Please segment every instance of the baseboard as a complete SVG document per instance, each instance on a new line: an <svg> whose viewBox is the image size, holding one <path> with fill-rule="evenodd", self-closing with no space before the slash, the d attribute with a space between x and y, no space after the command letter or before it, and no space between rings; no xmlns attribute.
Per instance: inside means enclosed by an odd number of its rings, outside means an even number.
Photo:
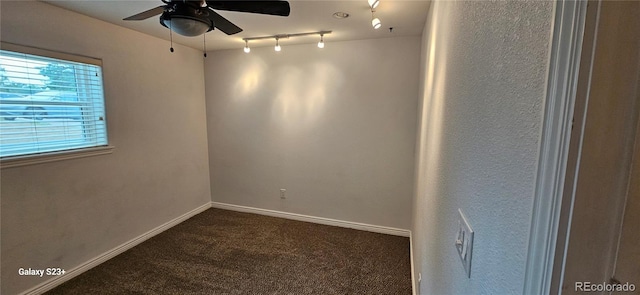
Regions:
<svg viewBox="0 0 640 295"><path fill-rule="evenodd" d="M333 219L306 215L279 211L243 206L231 204L215 202L212 202L212 207L222 209L270 216L293 220L315 223L319 224L335 226L360 230L372 232L406 237L410 237L410 230L367 224Z"/></svg>
<svg viewBox="0 0 640 295"><path fill-rule="evenodd" d="M416 282L415 275L414 261L413 246L413 241L412 232L411 230L409 234L410 252L410 261L411 273L412 289L412 293L413 295L417 295L419 291L417 288Z"/></svg>
<svg viewBox="0 0 640 295"><path fill-rule="evenodd" d="M211 208L211 203L207 203L186 213L139 236L112 249L72 269L66 271L64 275L58 276L44 282L24 292L20 293L22 295L41 294L52 289L102 263L130 249L139 244L164 231L200 213L210 208Z"/></svg>

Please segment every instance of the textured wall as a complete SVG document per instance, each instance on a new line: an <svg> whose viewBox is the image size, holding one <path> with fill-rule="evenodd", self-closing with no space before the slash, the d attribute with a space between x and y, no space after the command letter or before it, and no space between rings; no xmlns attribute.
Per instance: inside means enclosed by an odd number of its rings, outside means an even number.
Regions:
<svg viewBox="0 0 640 295"><path fill-rule="evenodd" d="M537 163L551 28L553 2L434 1L423 33L421 89L421 107L416 160L416 194L414 206L413 237L415 272L423 274L419 288L421 294L517 294L522 292L525 268ZM467 278L454 246L458 208L463 210L475 232L471 276Z"/></svg>
<svg viewBox="0 0 640 295"><path fill-rule="evenodd" d="M18 267L34 268L53 267L72 268L94 257L210 201L202 52L174 44L177 52L170 54L167 42L39 2L25 1L1 1L1 37L3 41L102 58L110 144L116 147L113 154L1 170L1 218L2 294L14 294L32 287L48 278L18 277Z"/></svg>
<svg viewBox="0 0 640 295"><path fill-rule="evenodd" d="M214 201L377 225L408 229L410 225L418 88L420 37L408 37L342 42L332 42L328 34L325 48L320 50L313 44L288 46L284 42L282 52L276 53L272 47L255 48L247 55L241 49L210 52L205 65L212 197ZM280 200L279 188L287 188L287 200Z"/></svg>

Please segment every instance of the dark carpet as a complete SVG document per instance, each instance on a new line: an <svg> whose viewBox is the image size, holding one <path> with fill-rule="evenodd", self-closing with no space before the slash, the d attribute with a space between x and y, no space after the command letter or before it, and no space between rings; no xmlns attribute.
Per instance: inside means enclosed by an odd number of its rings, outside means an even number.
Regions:
<svg viewBox="0 0 640 295"><path fill-rule="evenodd" d="M245 213L216 209L209 209L57 287L45 294L411 294L409 242L407 238Z"/></svg>

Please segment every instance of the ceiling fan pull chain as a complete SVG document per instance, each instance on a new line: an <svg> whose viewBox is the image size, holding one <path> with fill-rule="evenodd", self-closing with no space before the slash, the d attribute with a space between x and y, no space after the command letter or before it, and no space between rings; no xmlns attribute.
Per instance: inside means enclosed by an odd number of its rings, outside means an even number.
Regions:
<svg viewBox="0 0 640 295"><path fill-rule="evenodd" d="M207 57L206 48L206 34L207 33L203 34L203 45L204 55L205 59Z"/></svg>
<svg viewBox="0 0 640 295"><path fill-rule="evenodd" d="M174 50L172 40L172 28L171 21L169 21L170 37L170 52L172 52L173 54Z"/></svg>

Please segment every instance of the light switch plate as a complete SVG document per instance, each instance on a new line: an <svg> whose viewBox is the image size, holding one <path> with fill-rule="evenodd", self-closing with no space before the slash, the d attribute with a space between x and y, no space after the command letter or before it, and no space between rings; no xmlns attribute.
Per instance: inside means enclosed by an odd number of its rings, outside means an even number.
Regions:
<svg viewBox="0 0 640 295"><path fill-rule="evenodd" d="M455 245L457 251L459 255L468 278L470 278L470 274L471 266L473 243L474 233L470 225L464 215L461 209L457 209L459 214L457 224L457 232L456 236Z"/></svg>

